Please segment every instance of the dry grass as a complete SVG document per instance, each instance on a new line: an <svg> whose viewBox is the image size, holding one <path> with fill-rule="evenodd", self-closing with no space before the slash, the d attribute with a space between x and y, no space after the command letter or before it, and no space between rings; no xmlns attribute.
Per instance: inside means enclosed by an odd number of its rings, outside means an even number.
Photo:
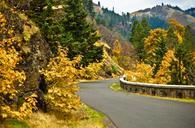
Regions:
<svg viewBox="0 0 195 128"><path fill-rule="evenodd" d="M59 112L52 112L48 113L38 112L33 114L27 121L27 122L31 128L104 128L106 127L104 123L103 124L105 117L103 114L97 112L90 108L85 105L84 104L80 111L74 113L73 115L65 116Z"/></svg>
<svg viewBox="0 0 195 128"><path fill-rule="evenodd" d="M9 119L1 123L0 121L0 128L106 128L105 121L106 117L102 114L92 109L85 105L82 105L82 107L79 111L74 113L70 115L64 115L60 112L53 111L53 112L46 113L40 112L34 113L27 119L23 121L19 121L14 119Z"/></svg>
<svg viewBox="0 0 195 128"><path fill-rule="evenodd" d="M63 120L61 120L57 119L55 115L45 113L41 112L36 112L38 113L34 113L27 121L29 125L33 128L68 128L68 127L65 121Z"/></svg>

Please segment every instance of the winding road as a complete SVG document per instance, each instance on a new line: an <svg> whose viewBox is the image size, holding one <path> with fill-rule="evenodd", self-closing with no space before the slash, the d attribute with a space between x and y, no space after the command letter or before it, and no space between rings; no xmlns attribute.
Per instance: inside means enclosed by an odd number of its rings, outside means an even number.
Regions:
<svg viewBox="0 0 195 128"><path fill-rule="evenodd" d="M185 103L178 102L174 101L155 99L155 98L141 96L129 93L120 92L116 92L112 91L109 87L113 82L117 82L119 80L106 80L104 81L100 81L88 83L80 83L80 87L81 89L79 93L82 101L97 110L102 112L108 116L115 124L119 128L195 128L195 104Z"/></svg>

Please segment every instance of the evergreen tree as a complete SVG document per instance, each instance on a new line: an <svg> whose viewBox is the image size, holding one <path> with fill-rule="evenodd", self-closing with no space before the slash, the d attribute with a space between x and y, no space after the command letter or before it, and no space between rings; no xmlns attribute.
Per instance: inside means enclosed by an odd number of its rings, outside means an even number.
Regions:
<svg viewBox="0 0 195 128"><path fill-rule="evenodd" d="M93 1L91 0L89 0L88 5L88 9L91 16L94 17L95 15L94 9L93 6Z"/></svg>
<svg viewBox="0 0 195 128"><path fill-rule="evenodd" d="M172 78L171 83L174 84L194 84L194 75L195 61L193 58L192 52L189 46L193 41L192 34L190 31L189 27L185 27L175 20L171 19L169 22L170 26L169 25L168 36L168 43L172 45L168 46L173 49L175 49L175 57L177 58L177 62L173 62L171 68L172 72L171 73Z"/></svg>
<svg viewBox="0 0 195 128"><path fill-rule="evenodd" d="M189 28L187 28L189 27L185 28L185 32L183 38L183 43L177 45L176 48L176 57L178 58L179 62L179 66L180 68L182 63L185 68L185 72L182 74L181 68L178 69L179 73L179 78L177 82L181 84L195 84L195 59L194 59L192 54L193 54L190 47L189 46L193 41L192 34Z"/></svg>
<svg viewBox="0 0 195 128"><path fill-rule="evenodd" d="M93 62L97 60L101 60L103 51L101 47L98 47L93 44L99 39L95 30L94 31L92 27L86 20L87 14L84 8L82 0L66 0L66 6L64 9L65 13L65 17L62 21L63 27L64 27L63 31L65 39L69 38L69 40L61 40L62 45L68 48L69 49L68 56L68 57L72 59L76 56L78 55L82 55L83 57L81 64L85 66L87 65L91 62Z"/></svg>
<svg viewBox="0 0 195 128"><path fill-rule="evenodd" d="M84 6L87 11L92 18L96 17L95 16L95 14L93 6L93 1L91 0L83 0Z"/></svg>
<svg viewBox="0 0 195 128"><path fill-rule="evenodd" d="M59 36L62 31L60 30L64 27L61 27L61 26L55 15L55 10L52 9L52 8L56 3L52 0L42 0L44 1L37 0L33 0L30 5L29 9L26 12L29 17L38 25L41 30L42 36L43 36L45 41L49 44L51 49L53 53L57 53L57 47L58 49L57 41L58 43L60 39L60 36ZM64 3L59 3L62 4ZM62 0L61 2L63 2Z"/></svg>
<svg viewBox="0 0 195 128"><path fill-rule="evenodd" d="M45 0L41 2L37 2L37 7L36 7L36 3L31 7L31 11L29 11L29 15L39 25L41 29L42 35L44 35L45 39L50 45L50 47L53 53L57 53L57 48L60 43L63 47L67 47L69 49L68 56L68 57L72 59L76 56L78 55L82 55L83 57L81 64L86 67L89 63L96 61L101 60L103 52L102 48L98 47L94 45L97 40L99 40L99 36L97 36L96 32L93 28L86 20L87 15L86 11L84 7L83 0L63 0L59 1L49 0ZM53 10L52 7L58 7L55 5L59 5L59 4L63 6L63 8ZM37 8L42 7L37 12Z"/></svg>
<svg viewBox="0 0 195 128"><path fill-rule="evenodd" d="M148 22L146 18L143 18L141 22L142 28L143 26L143 31L144 35L148 35L150 30L150 27Z"/></svg>
<svg viewBox="0 0 195 128"><path fill-rule="evenodd" d="M98 5L100 8L101 4L100 1L98 1Z"/></svg>
<svg viewBox="0 0 195 128"><path fill-rule="evenodd" d="M144 20L143 18L141 22L140 22L136 20L133 22L132 31L131 37L130 40L133 45L134 46L137 53L138 59L140 61L144 61L146 53L145 54L144 45L144 38L146 38L148 36L150 28L146 19L144 17Z"/></svg>

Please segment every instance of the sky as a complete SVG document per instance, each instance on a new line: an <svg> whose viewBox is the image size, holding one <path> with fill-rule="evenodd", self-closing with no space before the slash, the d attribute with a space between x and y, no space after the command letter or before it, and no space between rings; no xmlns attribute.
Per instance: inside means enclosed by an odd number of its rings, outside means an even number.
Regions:
<svg viewBox="0 0 195 128"><path fill-rule="evenodd" d="M108 8L108 9L112 10L114 6L115 13L116 12L120 14L123 12L132 12L137 11L141 9L150 8L155 6L156 5L161 5L162 3L167 4L171 4L172 6L176 6L176 5L183 9L187 9L193 7L195 7L195 0L97 0L93 0L94 3L98 3L98 1L100 1L102 7Z"/></svg>

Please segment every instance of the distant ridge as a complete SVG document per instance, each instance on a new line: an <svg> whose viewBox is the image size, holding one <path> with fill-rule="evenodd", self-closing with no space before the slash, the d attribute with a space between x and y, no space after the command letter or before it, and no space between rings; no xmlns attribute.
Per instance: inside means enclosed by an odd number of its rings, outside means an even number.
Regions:
<svg viewBox="0 0 195 128"><path fill-rule="evenodd" d="M142 19L143 17L150 18L154 17L158 18L163 21L167 22L167 20L171 18L176 20L178 21L182 24L186 26L188 25L189 26L195 31L195 17L193 17L193 15L195 11L195 9L193 8L185 11L180 8L177 6L173 7L175 6L167 5L158 5L152 8L148 8L143 10L141 10L131 13L131 17L136 17L138 19Z"/></svg>

